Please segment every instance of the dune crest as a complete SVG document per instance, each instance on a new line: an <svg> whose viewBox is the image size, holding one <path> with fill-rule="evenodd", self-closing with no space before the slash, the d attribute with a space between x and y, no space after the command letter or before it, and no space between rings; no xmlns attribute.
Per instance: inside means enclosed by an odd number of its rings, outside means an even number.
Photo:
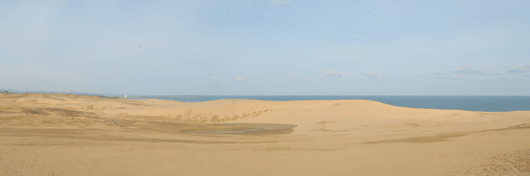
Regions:
<svg viewBox="0 0 530 176"><path fill-rule="evenodd" d="M422 109L399 107L368 100L271 101L247 100L220 100L192 103L154 99L138 100L63 94L10 94L0 93L0 162L0 175L153 175L172 175L176 173L186 175L390 175L528 175L530 143L525 140L530 134L530 111L496 112L478 112L455 110Z"/></svg>
<svg viewBox="0 0 530 176"><path fill-rule="evenodd" d="M1 111L7 116L23 116L23 118L6 120L2 124L11 124L20 126L39 127L59 126L63 127L80 128L92 127L97 128L114 128L129 122L130 127L132 122L202 123L272 123L297 125L294 134L315 134L329 132L354 135L377 135L389 133L442 132L452 132L473 131L505 128L528 122L527 116L528 112L477 112L454 110L419 109L393 106L371 100L330 100L308 101L270 101L248 100L219 100L204 102L189 103L175 101L151 99L145 100L131 100L90 96L55 94L1 94L2 98L0 103L6 105ZM481 125L461 125L473 122ZM511 118L505 118L508 114ZM501 119L504 123L498 123Z"/></svg>

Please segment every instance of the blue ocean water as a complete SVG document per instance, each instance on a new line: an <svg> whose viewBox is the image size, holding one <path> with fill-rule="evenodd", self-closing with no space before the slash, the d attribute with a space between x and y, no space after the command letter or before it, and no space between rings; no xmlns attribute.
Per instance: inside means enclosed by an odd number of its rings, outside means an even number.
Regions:
<svg viewBox="0 0 530 176"><path fill-rule="evenodd" d="M274 101L308 100L346 100L351 99L372 100L396 106L417 108L440 109L450 109L476 111L494 112L517 111L530 111L530 96L205 96L197 95L195 96L147 96L146 98L162 99L167 100L173 100L185 102L198 102L225 99L248 99Z"/></svg>
<svg viewBox="0 0 530 176"><path fill-rule="evenodd" d="M494 112L519 111L530 111L530 96L316 96L312 95L306 96L301 95L293 96L234 96L230 95L226 96L200 95L170 95L152 96L130 95L126 98L133 99L156 99L171 100L185 102L199 102L223 99L251 99L256 100L279 101L306 100L346 100L355 99L376 101L396 106L416 108L441 109L449 109L475 111ZM98 94L71 92L66 92L71 94L114 97L124 97L124 94ZM16 93L66 93L64 92L24 91L9 90L9 92Z"/></svg>

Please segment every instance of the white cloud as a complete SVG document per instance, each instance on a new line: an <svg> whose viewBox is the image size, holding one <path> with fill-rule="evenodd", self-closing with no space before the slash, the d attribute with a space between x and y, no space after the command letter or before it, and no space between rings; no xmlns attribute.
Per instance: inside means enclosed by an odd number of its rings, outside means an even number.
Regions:
<svg viewBox="0 0 530 176"><path fill-rule="evenodd" d="M240 82L246 82L244 81L248 80L248 78L237 76L234 78L235 81Z"/></svg>
<svg viewBox="0 0 530 176"><path fill-rule="evenodd" d="M291 2L293 0L272 0L272 4L273 2L272 6L276 6L286 4Z"/></svg>
<svg viewBox="0 0 530 176"><path fill-rule="evenodd" d="M445 79L450 78L448 76L444 75L438 75L440 76L436 76L440 79Z"/></svg>
<svg viewBox="0 0 530 176"><path fill-rule="evenodd" d="M323 73L327 76L331 76L346 77L347 75L347 73L346 72L332 71L326 71Z"/></svg>
<svg viewBox="0 0 530 176"><path fill-rule="evenodd" d="M489 72L481 70L471 68L471 67L469 64L468 66L460 67L454 70L453 72L456 73L467 74L480 75L484 75L489 73Z"/></svg>
<svg viewBox="0 0 530 176"><path fill-rule="evenodd" d="M216 76L212 76L208 78L211 80L221 80L221 78Z"/></svg>
<svg viewBox="0 0 530 176"><path fill-rule="evenodd" d="M470 68L472 67L469 64L468 66L460 67L454 70L453 73L464 74L481 75L500 75L505 74L502 72L493 72L482 70Z"/></svg>
<svg viewBox="0 0 530 176"><path fill-rule="evenodd" d="M493 83L521 83L525 81L524 78L512 78L503 76L493 77L472 77L474 76L469 77L464 75L460 75L456 76L451 76L445 77L453 80L468 81L466 82L479 83L486 83L484 84Z"/></svg>
<svg viewBox="0 0 530 176"><path fill-rule="evenodd" d="M530 71L530 64L528 65L519 65L512 67L509 71L509 72L516 73L521 73L525 72Z"/></svg>
<svg viewBox="0 0 530 176"><path fill-rule="evenodd" d="M361 74L365 75L367 78L375 80L382 80L382 75L380 73L376 72L368 71L364 71L366 72L361 72Z"/></svg>

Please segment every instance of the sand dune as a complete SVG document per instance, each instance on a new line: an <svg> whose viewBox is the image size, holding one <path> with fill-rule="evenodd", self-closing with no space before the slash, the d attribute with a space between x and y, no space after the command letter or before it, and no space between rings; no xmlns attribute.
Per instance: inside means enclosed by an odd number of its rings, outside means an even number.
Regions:
<svg viewBox="0 0 530 176"><path fill-rule="evenodd" d="M134 100L63 94L4 94L0 95L0 175L530 175L530 111L498 112L476 112L456 110L441 110L398 107L367 100L286 101L281 102L250 100L221 100L194 103L160 100Z"/></svg>

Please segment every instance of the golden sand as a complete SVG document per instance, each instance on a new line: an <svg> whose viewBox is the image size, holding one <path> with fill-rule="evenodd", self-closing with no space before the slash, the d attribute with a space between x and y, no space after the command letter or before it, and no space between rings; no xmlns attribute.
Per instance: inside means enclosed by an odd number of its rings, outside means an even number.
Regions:
<svg viewBox="0 0 530 176"><path fill-rule="evenodd" d="M280 102L251 100L221 100L194 103L160 100L133 100L62 94L1 94L0 95L0 175L317 175L530 175L530 111L496 112L476 112L456 110L417 109L393 106L373 101L361 100L284 101Z"/></svg>

